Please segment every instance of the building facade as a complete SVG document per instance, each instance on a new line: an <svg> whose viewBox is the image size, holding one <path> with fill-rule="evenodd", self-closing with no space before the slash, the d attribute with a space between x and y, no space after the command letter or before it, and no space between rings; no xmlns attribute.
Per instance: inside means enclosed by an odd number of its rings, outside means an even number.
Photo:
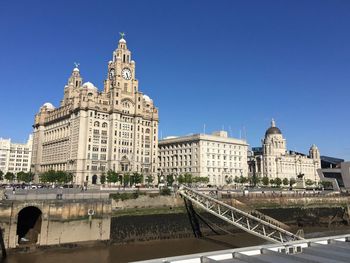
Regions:
<svg viewBox="0 0 350 263"><path fill-rule="evenodd" d="M336 167L332 168L331 167L319 169L317 171L321 181L329 182L332 184L333 190L338 191L344 189L348 191L349 191L350 187L350 161L346 162L342 161L344 162L339 163Z"/></svg>
<svg viewBox="0 0 350 263"><path fill-rule="evenodd" d="M159 165L160 173L165 176L171 174L178 176L182 174L189 173L195 176L205 177L209 178L209 183L213 185L223 185L227 184L227 178L231 178L232 181L235 176L247 176L248 167L247 162L248 143L244 140L228 137L227 132L223 131L219 131L210 135L206 134L200 134L178 137L169 137L159 141Z"/></svg>
<svg viewBox="0 0 350 263"><path fill-rule="evenodd" d="M158 110L148 96L139 91L136 75L136 65L127 46L126 40L122 37L119 41L118 46L113 53L111 62L109 60L103 91L99 91L95 85L89 82L84 83L78 67L74 68L67 84L64 88L64 95L59 107L55 108L51 103L45 103L35 117L33 137L33 171L37 174L50 170L61 170L73 173L75 183L82 184L86 182L94 184L99 183L101 175L110 169L120 173L133 172L156 176L157 172L158 126Z"/></svg>
<svg viewBox="0 0 350 263"><path fill-rule="evenodd" d="M32 135L30 135L26 143L15 143L11 142L11 139L6 139L0 138L0 170L4 173L11 172L15 174L22 171L25 172L29 172L31 167L32 149L32 141L33 143Z"/></svg>
<svg viewBox="0 0 350 263"><path fill-rule="evenodd" d="M318 176L317 171L321 166L320 153L316 145L312 145L309 151L309 155L302 154L287 150L287 145L286 140L283 136L281 130L275 125L275 121L273 119L270 126L265 133L265 137L262 141L262 149L260 148L253 156L254 162L251 161L250 172L258 176L266 176L270 178L286 178L290 180L292 178L296 179L298 175L304 174L304 179L309 179L313 181L318 181Z"/></svg>

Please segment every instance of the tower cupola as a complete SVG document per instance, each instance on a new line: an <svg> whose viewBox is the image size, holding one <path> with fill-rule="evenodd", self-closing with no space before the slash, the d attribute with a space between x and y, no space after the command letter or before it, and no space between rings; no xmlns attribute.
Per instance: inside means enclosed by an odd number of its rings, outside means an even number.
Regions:
<svg viewBox="0 0 350 263"><path fill-rule="evenodd" d="M80 73L79 66L80 64L78 63L74 63L75 66L68 81L68 85L73 86L75 88L80 87L82 83L82 79Z"/></svg>

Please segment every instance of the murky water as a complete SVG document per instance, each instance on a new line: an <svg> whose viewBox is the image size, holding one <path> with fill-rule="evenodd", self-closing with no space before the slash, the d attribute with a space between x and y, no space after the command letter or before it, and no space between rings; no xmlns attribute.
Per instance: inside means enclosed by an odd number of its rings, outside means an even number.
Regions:
<svg viewBox="0 0 350 263"><path fill-rule="evenodd" d="M163 240L151 241L127 244L116 244L108 246L101 246L67 249L52 249L43 251L39 251L31 253L20 253L9 255L5 262L8 263L54 263L58 262L67 263L93 263L97 262L102 263L117 263L151 259L155 258L175 256L209 251L220 250L239 247L252 246L266 243L266 241L245 233L238 233L233 235L210 236L203 239L187 238L183 239ZM350 227L337 228L332 230L324 228L309 228L305 230L307 236L312 237L336 235L350 233Z"/></svg>

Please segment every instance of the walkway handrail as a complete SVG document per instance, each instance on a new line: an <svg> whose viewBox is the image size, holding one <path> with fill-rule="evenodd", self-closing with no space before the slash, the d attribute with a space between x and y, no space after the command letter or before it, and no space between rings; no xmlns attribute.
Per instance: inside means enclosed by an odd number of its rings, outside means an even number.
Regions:
<svg viewBox="0 0 350 263"><path fill-rule="evenodd" d="M201 193L193 189L186 186L182 185L178 191L181 196L189 200L206 211L223 220L245 231L264 239L277 243L283 243L302 239L302 238L273 224L273 223L265 221L248 213L222 202L214 198Z"/></svg>

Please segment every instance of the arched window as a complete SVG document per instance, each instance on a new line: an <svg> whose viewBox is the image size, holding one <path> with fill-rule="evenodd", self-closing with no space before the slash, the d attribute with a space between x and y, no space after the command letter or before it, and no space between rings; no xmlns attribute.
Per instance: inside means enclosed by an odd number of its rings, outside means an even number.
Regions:
<svg viewBox="0 0 350 263"><path fill-rule="evenodd" d="M106 128L108 125L105 121L102 125L103 128Z"/></svg>
<svg viewBox="0 0 350 263"><path fill-rule="evenodd" d="M98 121L95 121L94 123L94 127L99 127L100 125Z"/></svg>

